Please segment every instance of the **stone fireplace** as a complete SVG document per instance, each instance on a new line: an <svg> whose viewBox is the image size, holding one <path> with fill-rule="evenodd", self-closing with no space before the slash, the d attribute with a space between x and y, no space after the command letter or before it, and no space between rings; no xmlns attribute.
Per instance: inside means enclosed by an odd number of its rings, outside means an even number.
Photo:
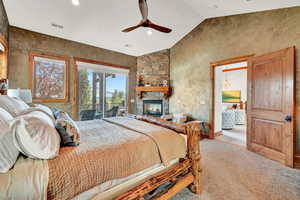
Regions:
<svg viewBox="0 0 300 200"><path fill-rule="evenodd" d="M170 80L169 71L170 63L169 54L169 50L165 50L157 52L141 56L137 58L137 71L143 78L147 82L151 83L152 86L157 86L157 84L165 80ZM137 96L136 99L136 114L141 114L139 115L145 114L144 103L155 102L157 103L160 102L161 113L152 113L153 115L158 117L162 115L169 114L169 99L165 96L163 92L144 92L141 98ZM158 108L157 107L153 105L153 109Z"/></svg>
<svg viewBox="0 0 300 200"><path fill-rule="evenodd" d="M143 98L138 98L137 101L137 108L136 112L141 115L144 114L145 109L144 108L145 102L160 102L162 107L161 106L161 111L162 111L160 116L162 115L169 114L169 101L168 99L164 97L163 93L155 92L146 92L148 93L144 93ZM158 114L157 116L159 117Z"/></svg>
<svg viewBox="0 0 300 200"><path fill-rule="evenodd" d="M143 100L143 115L151 115L157 117L159 117L163 115L163 100Z"/></svg>

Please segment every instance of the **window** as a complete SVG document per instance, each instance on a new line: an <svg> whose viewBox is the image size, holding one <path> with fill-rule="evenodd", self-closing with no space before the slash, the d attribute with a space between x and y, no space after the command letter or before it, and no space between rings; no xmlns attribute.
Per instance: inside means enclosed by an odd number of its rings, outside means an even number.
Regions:
<svg viewBox="0 0 300 200"><path fill-rule="evenodd" d="M115 117L120 110L127 111L128 80L128 76L129 70L125 69L117 68L112 67L81 62L77 62L78 70L78 108L80 120L84 120L101 119L104 117Z"/></svg>

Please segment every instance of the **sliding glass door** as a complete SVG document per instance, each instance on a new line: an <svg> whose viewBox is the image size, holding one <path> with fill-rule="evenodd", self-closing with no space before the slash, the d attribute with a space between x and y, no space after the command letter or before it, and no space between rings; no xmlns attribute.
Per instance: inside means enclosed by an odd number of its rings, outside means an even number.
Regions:
<svg viewBox="0 0 300 200"><path fill-rule="evenodd" d="M105 117L111 117L116 115L116 112L124 110L128 109L127 108L127 75L119 74L106 74L105 84L106 86L105 95Z"/></svg>
<svg viewBox="0 0 300 200"><path fill-rule="evenodd" d="M128 70L121 69L87 63L81 63L77 63L78 69L78 103L79 119L83 121L86 120L101 119L104 117L113 117L117 115L120 111L127 111L127 90L128 74Z"/></svg>

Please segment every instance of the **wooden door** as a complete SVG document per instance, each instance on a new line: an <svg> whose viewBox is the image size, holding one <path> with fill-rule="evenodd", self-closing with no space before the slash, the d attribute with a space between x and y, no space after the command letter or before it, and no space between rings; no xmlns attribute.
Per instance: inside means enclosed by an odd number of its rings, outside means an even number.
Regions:
<svg viewBox="0 0 300 200"><path fill-rule="evenodd" d="M278 161L288 166L293 167L294 147L294 141L295 137L294 130L295 121L294 108L294 85L295 51L294 47L286 49L260 56L249 58L248 79L248 88L247 129L247 148L252 151L274 160Z"/></svg>

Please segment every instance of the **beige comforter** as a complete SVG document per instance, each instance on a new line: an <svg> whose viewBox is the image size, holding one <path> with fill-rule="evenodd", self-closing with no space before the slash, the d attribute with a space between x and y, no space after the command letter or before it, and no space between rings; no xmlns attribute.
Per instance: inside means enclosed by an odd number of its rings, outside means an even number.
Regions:
<svg viewBox="0 0 300 200"><path fill-rule="evenodd" d="M34 196L40 199L45 199L45 188L47 188L47 199L69 199L95 186L103 183L109 180L126 177L133 174L151 167L162 162L166 164L170 161L185 156L186 150L184 139L176 133L168 129L150 124L130 118L111 118L113 119L78 122L79 127L81 131L81 144L77 147L67 147L61 148L59 157L41 164L39 161L38 171L43 173L43 179L40 179L40 175L34 174L34 176L14 176L12 185L31 184L32 180L39 180L44 183L39 186L34 193L41 193ZM22 168L18 168L19 172L22 171L27 174L27 167L23 166ZM22 194L23 188L18 187L17 193ZM4 190L0 180L0 194ZM22 198L26 200L31 198Z"/></svg>
<svg viewBox="0 0 300 200"><path fill-rule="evenodd" d="M168 165L170 161L174 160L176 158L184 158L186 153L185 142L180 135L169 129L152 124L142 121L130 118L124 117L117 117L113 118L108 118L104 120L118 125L142 134L146 135L152 139L156 144L159 151L162 162L166 165Z"/></svg>

